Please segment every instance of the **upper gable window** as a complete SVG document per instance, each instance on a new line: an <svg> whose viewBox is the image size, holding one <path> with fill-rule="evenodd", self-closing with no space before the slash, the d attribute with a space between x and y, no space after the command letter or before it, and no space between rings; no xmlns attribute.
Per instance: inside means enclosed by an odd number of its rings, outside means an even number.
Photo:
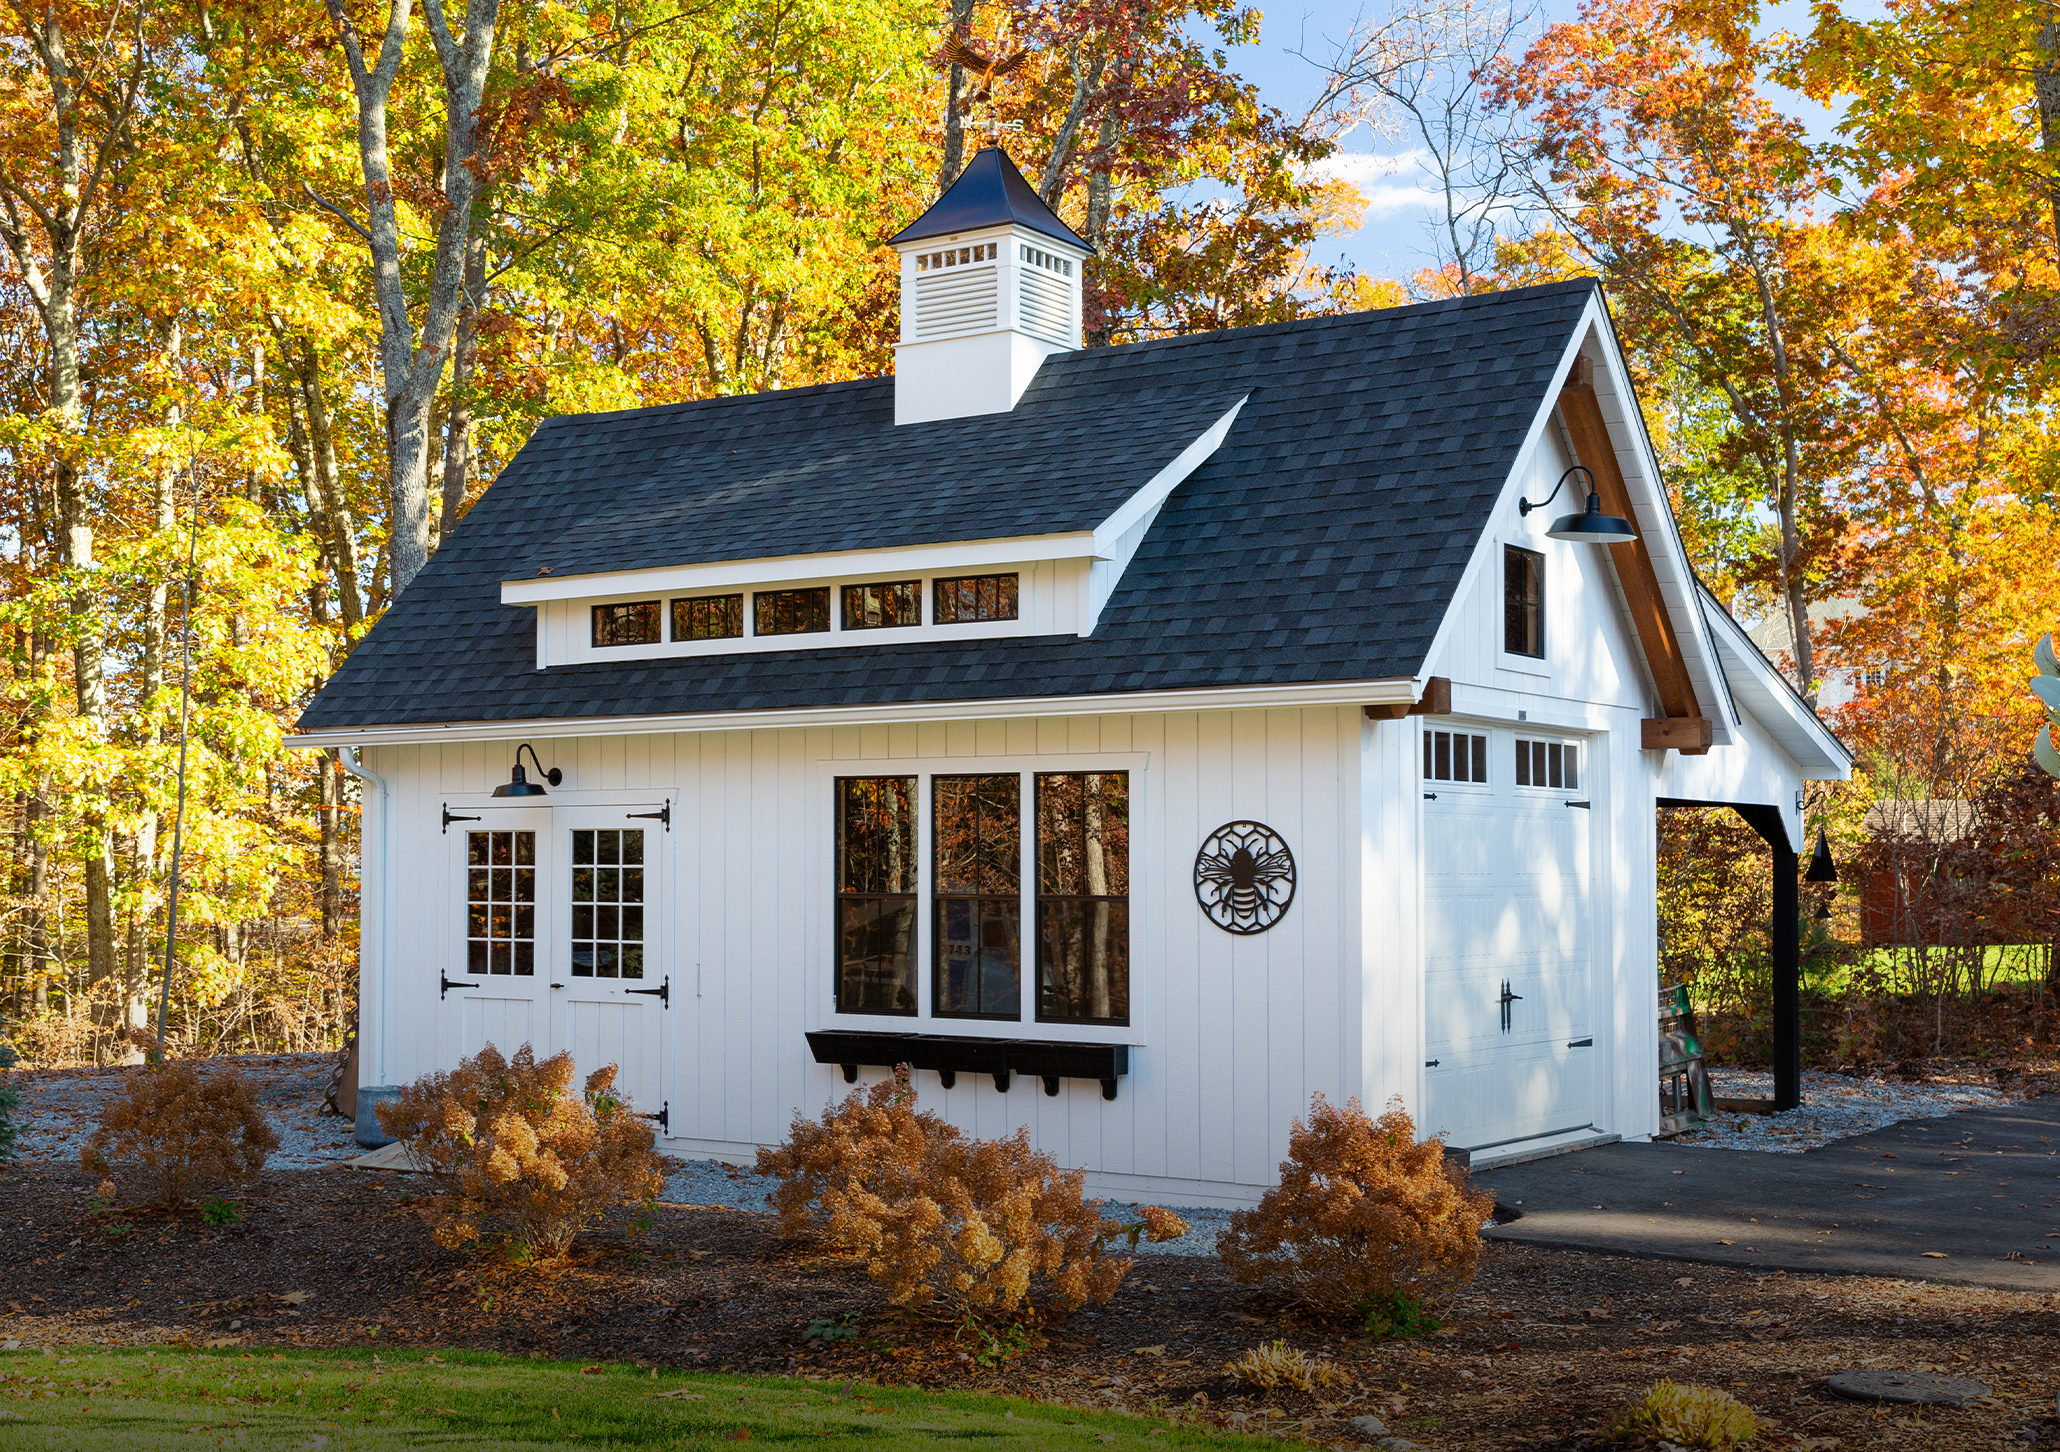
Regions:
<svg viewBox="0 0 2060 1452"><path fill-rule="evenodd" d="M940 625L1018 619L1018 577L1015 573L935 580L935 621Z"/></svg>
<svg viewBox="0 0 2060 1452"><path fill-rule="evenodd" d="M678 598L671 601L671 638L676 641L740 638L744 635L743 595L739 593L697 598Z"/></svg>
<svg viewBox="0 0 2060 1452"><path fill-rule="evenodd" d="M842 629L853 630L921 626L921 580L906 580L893 582L841 586Z"/></svg>
<svg viewBox="0 0 2060 1452"><path fill-rule="evenodd" d="M756 592L754 596L754 631L758 636L826 632L830 630L830 589L825 587Z"/></svg>
<svg viewBox="0 0 2060 1452"><path fill-rule="evenodd" d="M1504 648L1508 653L1543 659L1545 653L1544 586L1545 557L1540 553L1511 545L1504 550Z"/></svg>
<svg viewBox="0 0 2060 1452"><path fill-rule="evenodd" d="M592 611L592 642L595 647L627 646L659 643L660 637L660 608L657 600L617 603L595 606Z"/></svg>

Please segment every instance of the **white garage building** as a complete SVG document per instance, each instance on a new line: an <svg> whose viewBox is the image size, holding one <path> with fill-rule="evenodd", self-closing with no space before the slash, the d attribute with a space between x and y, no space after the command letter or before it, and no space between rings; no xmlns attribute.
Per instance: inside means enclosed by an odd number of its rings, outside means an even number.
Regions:
<svg viewBox="0 0 2060 1452"><path fill-rule="evenodd" d="M612 1061L672 1153L744 1158L844 1088L908 1061L926 1104L980 1135L1018 1127L1103 1189L1185 1204L1247 1204L1275 1180L1290 1123L1315 1092L1406 1104L1482 1164L1656 1128L1655 807L1672 801L1735 804L1770 839L1792 911L1801 782L1847 774L1847 754L1696 581L1677 535L1600 290L1585 282L1099 350L1079 349L1082 244L992 148L900 237L903 314L895 377L546 422L306 712L296 745L345 747L365 782L361 1081L391 1087L492 1043Z"/></svg>

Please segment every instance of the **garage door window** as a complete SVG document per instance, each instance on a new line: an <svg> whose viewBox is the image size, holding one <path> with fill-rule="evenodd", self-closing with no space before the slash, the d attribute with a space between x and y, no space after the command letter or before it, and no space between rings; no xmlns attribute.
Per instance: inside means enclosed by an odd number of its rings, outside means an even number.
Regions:
<svg viewBox="0 0 2060 1452"><path fill-rule="evenodd" d="M1485 735L1427 730L1423 736L1424 759L1423 775L1426 781L1488 782L1488 739Z"/></svg>
<svg viewBox="0 0 2060 1452"><path fill-rule="evenodd" d="M1518 738L1515 743L1515 779L1518 786L1576 790L1579 786L1578 747L1574 744Z"/></svg>

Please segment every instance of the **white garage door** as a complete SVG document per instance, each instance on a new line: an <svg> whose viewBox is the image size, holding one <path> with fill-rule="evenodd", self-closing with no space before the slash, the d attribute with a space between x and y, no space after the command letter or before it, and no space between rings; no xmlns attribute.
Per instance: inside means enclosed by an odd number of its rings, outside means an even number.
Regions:
<svg viewBox="0 0 2060 1452"><path fill-rule="evenodd" d="M1476 1150L1588 1127L1596 1113L1595 989L1589 892L1591 819L1584 787L1585 748L1578 742L1518 732L1427 726L1424 735L1425 1078L1427 1131L1445 1131L1452 1146Z"/></svg>

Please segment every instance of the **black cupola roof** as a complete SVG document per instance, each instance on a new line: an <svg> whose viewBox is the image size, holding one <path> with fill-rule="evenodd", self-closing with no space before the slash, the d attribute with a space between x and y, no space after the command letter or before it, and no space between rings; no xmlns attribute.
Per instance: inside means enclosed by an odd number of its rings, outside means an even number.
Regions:
<svg viewBox="0 0 2060 1452"><path fill-rule="evenodd" d="M1047 206L999 146L983 146L944 195L920 217L888 241L890 245L1015 223L1092 253L1093 249L1064 223Z"/></svg>

